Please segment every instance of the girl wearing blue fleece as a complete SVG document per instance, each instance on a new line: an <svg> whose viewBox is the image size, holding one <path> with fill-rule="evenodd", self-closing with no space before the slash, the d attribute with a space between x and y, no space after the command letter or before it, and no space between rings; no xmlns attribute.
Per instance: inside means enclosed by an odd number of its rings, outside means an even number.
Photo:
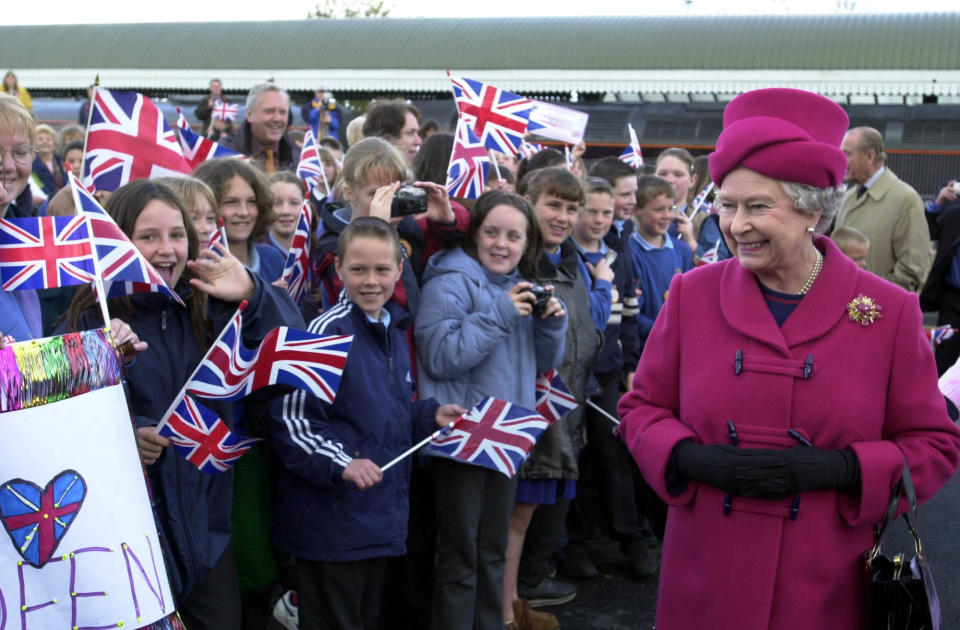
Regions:
<svg viewBox="0 0 960 630"><path fill-rule="evenodd" d="M431 396L470 408L488 395L531 409L535 408L535 383L538 375L558 365L563 355L567 320L563 305L553 296L542 314L533 315L534 295L529 291L542 250L540 233L533 212L522 198L499 190L482 194L471 211L470 226L463 247L438 253L430 260L424 274L425 287L415 329L421 397ZM435 455L432 464L437 487L438 555L431 629L502 628L504 621L513 622L513 609L502 610L502 588L509 519L514 502L516 482L495 471Z"/></svg>

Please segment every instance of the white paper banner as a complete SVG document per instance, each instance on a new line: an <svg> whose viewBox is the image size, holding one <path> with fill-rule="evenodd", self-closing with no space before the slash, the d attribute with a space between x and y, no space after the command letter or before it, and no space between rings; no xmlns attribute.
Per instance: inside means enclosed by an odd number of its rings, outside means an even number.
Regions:
<svg viewBox="0 0 960 630"><path fill-rule="evenodd" d="M941 393L952 402L955 406L960 407L960 360L945 371L939 380L938 385Z"/></svg>
<svg viewBox="0 0 960 630"><path fill-rule="evenodd" d="M121 384L50 404L0 414L0 513L4 531L0 532L0 628L59 630L147 626L175 609L135 445L133 430Z"/></svg>
<svg viewBox="0 0 960 630"><path fill-rule="evenodd" d="M582 141L589 117L587 113L549 103L531 100L536 106L530 114L528 132L540 136L565 142L574 145Z"/></svg>

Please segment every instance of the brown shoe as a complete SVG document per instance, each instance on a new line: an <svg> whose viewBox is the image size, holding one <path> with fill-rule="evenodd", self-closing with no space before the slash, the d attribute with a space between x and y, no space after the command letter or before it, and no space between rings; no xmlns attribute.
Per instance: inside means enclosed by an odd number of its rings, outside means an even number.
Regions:
<svg viewBox="0 0 960 630"><path fill-rule="evenodd" d="M555 615L532 609L528 601L523 599L519 599L514 601L513 605L514 609L516 626L517 630L557 630L559 627L559 621Z"/></svg>
<svg viewBox="0 0 960 630"><path fill-rule="evenodd" d="M514 621L512 622L515 630L531 630L530 621L530 614L531 610L529 604L526 600L518 599L513 602Z"/></svg>

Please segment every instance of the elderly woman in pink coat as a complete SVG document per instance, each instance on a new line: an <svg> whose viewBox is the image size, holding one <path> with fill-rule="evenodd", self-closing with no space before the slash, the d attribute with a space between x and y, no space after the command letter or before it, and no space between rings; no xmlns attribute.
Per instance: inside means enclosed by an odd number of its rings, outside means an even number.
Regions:
<svg viewBox="0 0 960 630"><path fill-rule="evenodd" d="M861 629L868 624L863 554L872 544L872 527L882 516L907 458L920 501L931 497L957 470L960 432L947 416L929 343L924 339L917 296L859 268L819 233L829 225L840 201L846 159L839 146L849 121L844 111L830 100L799 90L769 89L742 94L728 105L716 151L710 155L710 172L717 187L721 229L734 258L676 276L642 355L631 392L620 401L621 433L649 483L669 507L663 550L656 625L658 630Z"/></svg>

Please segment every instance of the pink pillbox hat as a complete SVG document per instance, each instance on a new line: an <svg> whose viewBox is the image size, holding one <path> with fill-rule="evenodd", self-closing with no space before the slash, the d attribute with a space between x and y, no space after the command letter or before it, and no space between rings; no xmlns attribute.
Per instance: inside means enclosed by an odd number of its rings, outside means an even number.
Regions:
<svg viewBox="0 0 960 630"><path fill-rule="evenodd" d="M840 106L825 97L801 90L782 88L772 88L747 92L733 99L724 110L724 128L717 142L716 150L708 156L711 178L719 188L728 173L741 166L777 180L807 184L820 188L835 187L842 183L847 159L839 147L849 124L848 116Z"/></svg>

